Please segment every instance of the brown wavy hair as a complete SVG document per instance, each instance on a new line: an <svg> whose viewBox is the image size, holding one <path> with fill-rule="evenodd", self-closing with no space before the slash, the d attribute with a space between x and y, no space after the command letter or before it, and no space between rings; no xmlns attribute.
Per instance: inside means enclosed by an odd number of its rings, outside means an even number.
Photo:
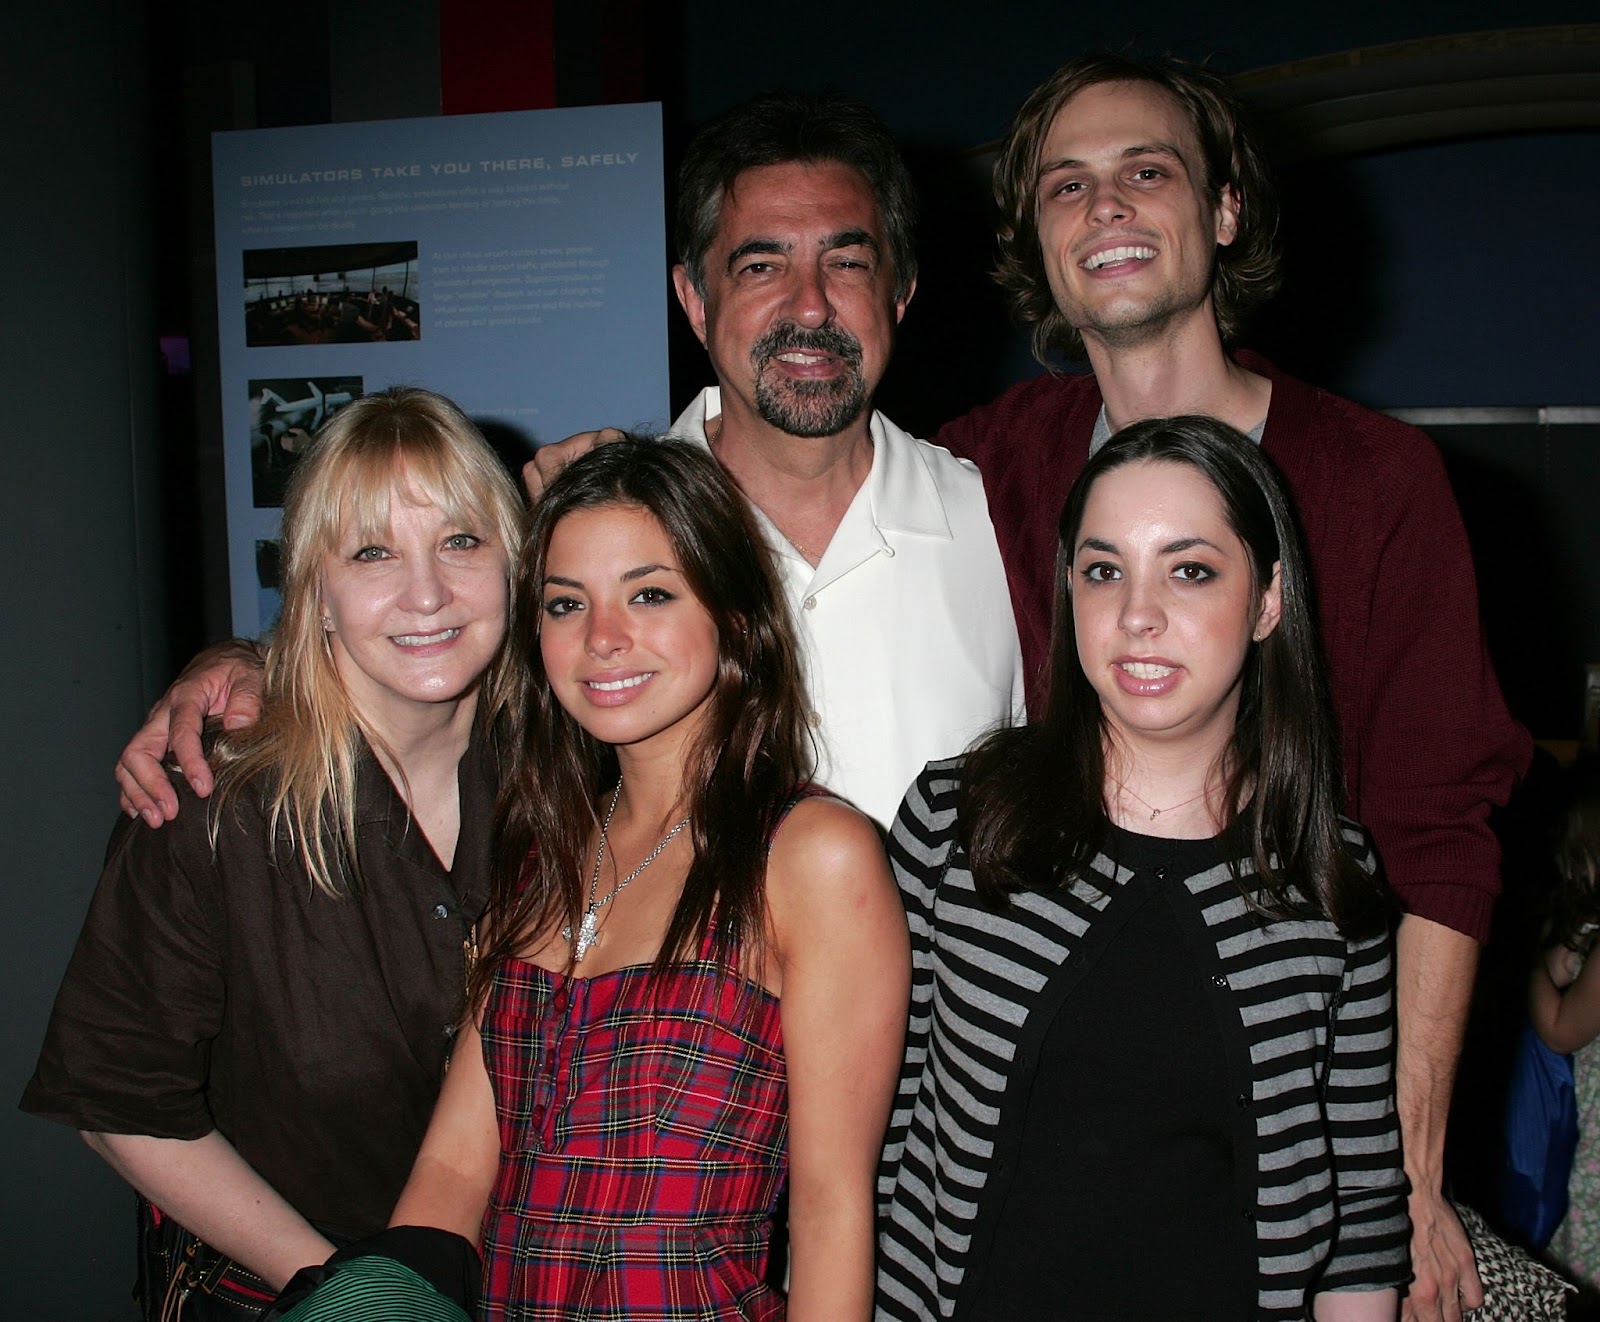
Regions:
<svg viewBox="0 0 1600 1322"><path fill-rule="evenodd" d="M1056 354L1076 361L1085 355L1082 337L1057 306L1047 279L1037 225L1038 188L1042 146L1059 111L1073 96L1094 85L1118 82L1149 82L1172 96L1184 110L1199 143L1204 174L1200 182L1209 203L1215 207L1226 184L1240 207L1235 242L1217 247L1211 295L1219 330L1225 343L1232 343L1250 313L1275 293L1281 280L1277 198L1264 157L1244 122L1242 109L1221 78L1200 67L1172 60L1146 61L1113 54L1090 54L1068 61L1030 95L1017 114L1001 146L993 177L993 191L998 210L998 259L994 273L1018 322L1032 326L1032 352L1046 367L1054 366Z"/></svg>
<svg viewBox="0 0 1600 1322"><path fill-rule="evenodd" d="M707 451L681 440L631 438L598 447L563 469L542 495L518 570L512 650L520 685L513 701L520 728L507 742L496 822L490 932L469 987L469 1006L481 1007L498 969L532 938L565 924L578 925L587 899L583 869L602 794L618 779L613 750L589 735L555 698L539 647L548 549L556 526L573 512L616 507L642 509L658 520L670 540L688 584L717 627L719 662L707 715L685 771L693 861L657 959L657 970L694 953L715 919L715 955L730 971L762 950L765 937L765 865L770 833L811 772L814 759L806 728L802 671L786 604L770 555L745 501Z"/></svg>

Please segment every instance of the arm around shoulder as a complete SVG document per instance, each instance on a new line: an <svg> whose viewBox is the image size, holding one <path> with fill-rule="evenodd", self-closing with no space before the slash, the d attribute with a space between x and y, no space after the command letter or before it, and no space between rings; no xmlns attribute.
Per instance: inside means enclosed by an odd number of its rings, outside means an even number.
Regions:
<svg viewBox="0 0 1600 1322"><path fill-rule="evenodd" d="M905 918L876 828L858 812L835 800L809 799L796 806L775 838L768 863L767 894L789 1083L790 1126L791 1322L870 1317L873 1297L875 1178L889 1111L900 1067L909 989L909 946Z"/></svg>
<svg viewBox="0 0 1600 1322"><path fill-rule="evenodd" d="M163 765L169 750L177 760L187 781L201 798L210 794L214 782L201 743L203 726L208 716L220 716L224 729L241 729L259 720L263 687L263 656L256 643L235 638L205 649L188 665L154 707L119 758L115 771L123 811L130 817L141 817L154 828L175 817L179 806Z"/></svg>

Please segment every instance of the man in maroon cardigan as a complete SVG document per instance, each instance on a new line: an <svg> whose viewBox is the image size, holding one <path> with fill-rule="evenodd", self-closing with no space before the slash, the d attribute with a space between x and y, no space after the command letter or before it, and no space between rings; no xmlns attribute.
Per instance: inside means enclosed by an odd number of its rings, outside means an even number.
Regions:
<svg viewBox="0 0 1600 1322"><path fill-rule="evenodd" d="M1046 374L941 429L934 440L980 466L1005 562L1028 673L1037 677L1047 648L1059 509L1090 452L1112 432L1144 417L1209 413L1256 437L1287 478L1306 529L1346 763L1349 813L1372 829L1405 912L1398 935L1399 1098L1411 1195L1414 1281L1404 1317L1453 1320L1482 1300L1470 1246L1441 1192L1444 1132L1478 955L1499 886L1499 849L1486 819L1528 765L1530 737L1507 713L1485 650L1467 541L1437 451L1422 433L1286 376L1259 357L1225 348L1243 315L1277 286L1276 215L1268 176L1222 84L1200 71L1093 56L1072 60L1035 92L1016 117L995 170L1001 220L999 277L1021 319L1033 325L1036 354L1090 360L1093 376Z"/></svg>

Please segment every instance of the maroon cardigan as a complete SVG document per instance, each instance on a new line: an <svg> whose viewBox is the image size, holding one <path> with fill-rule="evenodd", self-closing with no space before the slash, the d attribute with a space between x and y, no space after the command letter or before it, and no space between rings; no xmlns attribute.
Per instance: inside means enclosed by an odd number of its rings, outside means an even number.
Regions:
<svg viewBox="0 0 1600 1322"><path fill-rule="evenodd" d="M1262 445L1287 479L1305 529L1345 760L1348 813L1373 831L1390 880L1409 911L1486 941L1499 881L1499 847L1487 823L1491 805L1503 803L1531 757L1531 738L1507 712L1484 645L1468 543L1438 452L1422 432L1284 375L1258 356L1245 354L1239 362L1274 382ZM1094 376L1036 377L942 428L933 440L979 465L1008 577L1032 696L1048 650L1059 514L1070 486L1083 467L1102 398Z"/></svg>

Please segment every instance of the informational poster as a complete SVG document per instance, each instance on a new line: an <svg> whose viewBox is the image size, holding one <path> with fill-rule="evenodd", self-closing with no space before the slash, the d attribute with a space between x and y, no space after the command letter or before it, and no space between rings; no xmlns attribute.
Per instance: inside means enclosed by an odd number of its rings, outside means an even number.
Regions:
<svg viewBox="0 0 1600 1322"><path fill-rule="evenodd" d="M508 458L581 430L612 425L659 432L667 425L666 252L659 106L651 104L358 123L215 134L213 152L221 363L233 620L237 634L256 637L277 618L279 509L293 466L319 425L360 394L395 384L423 385L453 398Z"/></svg>

